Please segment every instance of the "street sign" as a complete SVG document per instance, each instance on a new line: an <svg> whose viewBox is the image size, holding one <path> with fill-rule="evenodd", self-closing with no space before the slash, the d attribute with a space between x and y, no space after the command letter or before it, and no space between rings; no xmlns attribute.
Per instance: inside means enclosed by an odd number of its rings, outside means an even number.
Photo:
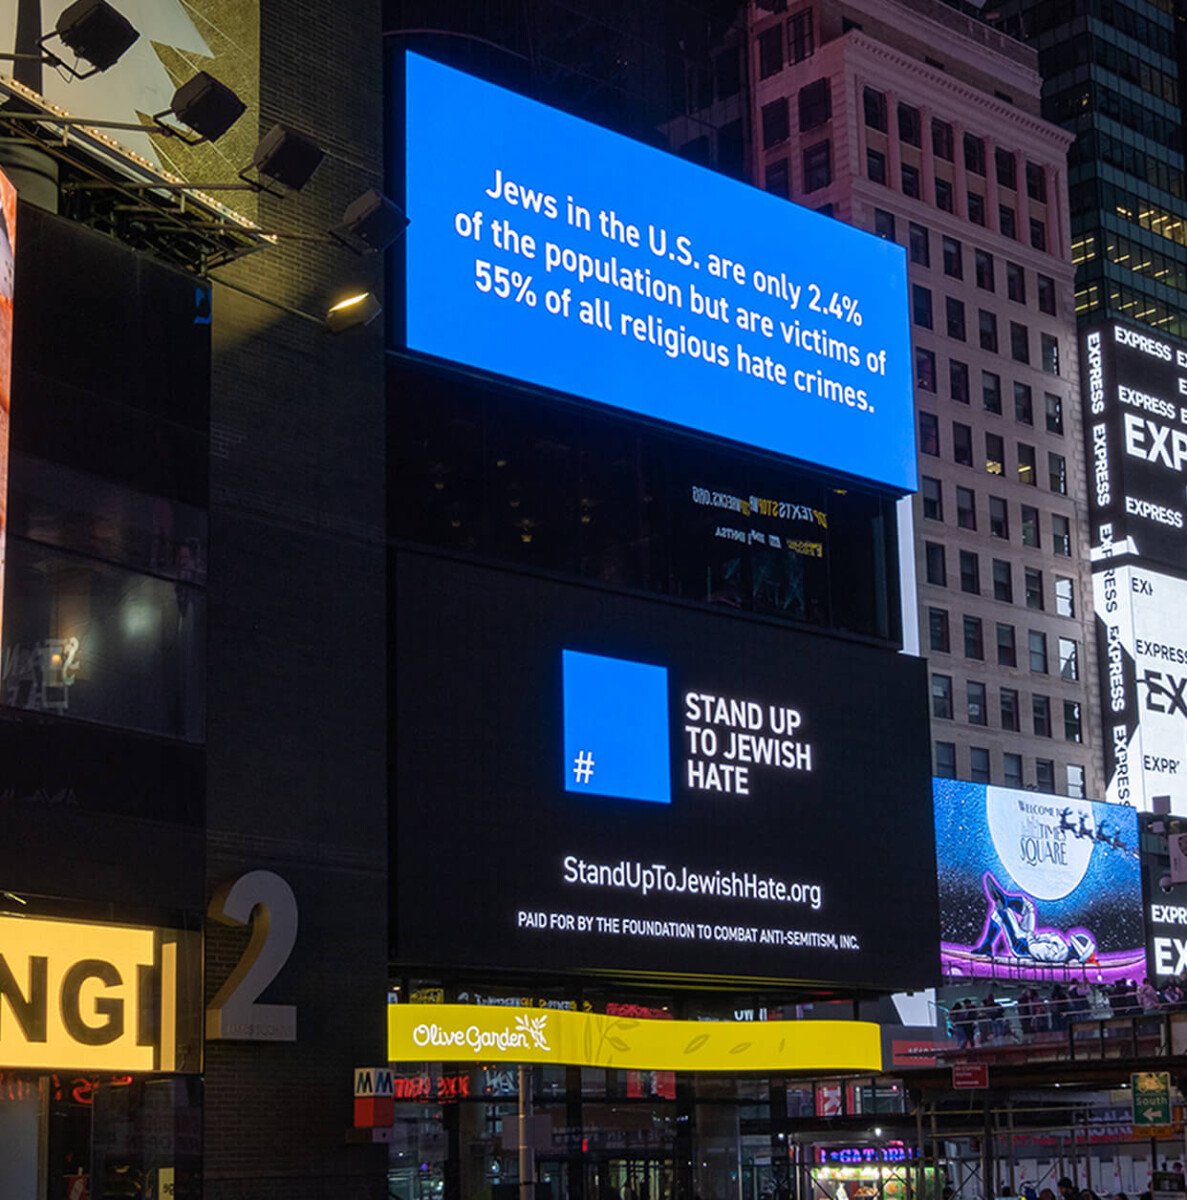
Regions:
<svg viewBox="0 0 1187 1200"><path fill-rule="evenodd" d="M1144 1129L1153 1126L1163 1126L1171 1123L1170 1089L1170 1078L1167 1072L1143 1072L1131 1074L1131 1092L1134 1127Z"/></svg>
<svg viewBox="0 0 1187 1200"><path fill-rule="evenodd" d="M952 1065L952 1085L954 1089L982 1089L988 1087L988 1063L965 1063Z"/></svg>

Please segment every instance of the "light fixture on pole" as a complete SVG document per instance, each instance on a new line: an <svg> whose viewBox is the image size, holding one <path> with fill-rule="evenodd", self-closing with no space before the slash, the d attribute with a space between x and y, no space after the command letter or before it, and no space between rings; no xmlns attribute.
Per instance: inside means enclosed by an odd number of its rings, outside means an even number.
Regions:
<svg viewBox="0 0 1187 1200"><path fill-rule="evenodd" d="M343 215L342 224L330 230L331 235L343 244L359 253L380 252L384 250L401 236L409 222L403 211L387 197L376 189L370 189L348 206Z"/></svg>
<svg viewBox="0 0 1187 1200"><path fill-rule="evenodd" d="M84 79L110 68L138 39L139 34L129 21L104 0L76 0L60 13L54 32L43 35L38 44L48 64L66 70L73 78ZM92 69L81 73L47 49L44 43L56 37L79 58L91 64Z"/></svg>
<svg viewBox="0 0 1187 1200"><path fill-rule="evenodd" d="M325 327L331 333L337 334L345 332L350 329L363 327L371 323L382 311L382 305L372 292L364 292L347 297L330 308L326 316Z"/></svg>
<svg viewBox="0 0 1187 1200"><path fill-rule="evenodd" d="M153 119L158 129L191 145L215 141L225 133L246 110L246 106L232 90L205 71L201 71L176 90L170 107L154 115ZM162 118L170 114L196 134L198 138L188 138L174 126L163 123Z"/></svg>
<svg viewBox="0 0 1187 1200"><path fill-rule="evenodd" d="M251 184L245 172L254 168L258 176L275 181L284 191L278 195L299 191L309 180L325 158L325 152L309 137L281 124L276 124L258 143L249 166L240 172L240 178ZM253 185L265 191L271 191L260 182Z"/></svg>

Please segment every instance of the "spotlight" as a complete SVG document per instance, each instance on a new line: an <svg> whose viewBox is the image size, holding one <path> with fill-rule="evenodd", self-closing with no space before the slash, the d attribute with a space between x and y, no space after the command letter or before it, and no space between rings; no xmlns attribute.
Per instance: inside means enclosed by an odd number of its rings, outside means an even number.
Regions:
<svg viewBox="0 0 1187 1200"><path fill-rule="evenodd" d="M311 138L278 123L264 137L257 146L250 164L260 175L273 180L289 191L298 191L306 184L323 161L325 154Z"/></svg>
<svg viewBox="0 0 1187 1200"><path fill-rule="evenodd" d="M370 189L348 206L343 215L343 223L329 232L339 240L359 251L382 252L400 236L409 223L408 219L397 205L376 189Z"/></svg>
<svg viewBox="0 0 1187 1200"><path fill-rule="evenodd" d="M111 67L140 36L129 21L104 0L77 0L63 11L57 21L55 31L58 38L78 57L90 63L93 69L83 74L72 72L76 78L86 78ZM54 34L49 34L41 39L42 44Z"/></svg>
<svg viewBox="0 0 1187 1200"><path fill-rule="evenodd" d="M197 141L213 142L223 135L246 110L246 106L233 91L206 72L200 72L175 91L170 109L156 115L155 120L169 113L200 136ZM161 127L175 133L168 125Z"/></svg>
<svg viewBox="0 0 1187 1200"><path fill-rule="evenodd" d="M325 323L328 331L335 334L341 333L353 328L366 326L382 312L382 306L372 292L364 292L349 297L332 306L327 314Z"/></svg>

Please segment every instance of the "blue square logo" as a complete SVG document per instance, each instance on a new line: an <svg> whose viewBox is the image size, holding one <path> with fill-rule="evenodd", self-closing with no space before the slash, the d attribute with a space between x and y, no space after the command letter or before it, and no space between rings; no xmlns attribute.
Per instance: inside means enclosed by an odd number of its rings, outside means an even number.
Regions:
<svg viewBox="0 0 1187 1200"><path fill-rule="evenodd" d="M671 803L668 686L667 668L563 649L564 757L565 791L667 804Z"/></svg>

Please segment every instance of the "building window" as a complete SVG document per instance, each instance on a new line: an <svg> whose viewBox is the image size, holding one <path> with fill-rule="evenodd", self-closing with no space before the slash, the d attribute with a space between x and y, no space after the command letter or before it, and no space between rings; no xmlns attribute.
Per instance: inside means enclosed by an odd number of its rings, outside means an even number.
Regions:
<svg viewBox="0 0 1187 1200"><path fill-rule="evenodd" d="M909 256L911 262L926 267L930 266L929 232L927 228L912 221L909 225Z"/></svg>
<svg viewBox="0 0 1187 1200"><path fill-rule="evenodd" d="M957 422L953 422L953 450L954 460L957 464L971 467L973 463L972 431L970 426Z"/></svg>
<svg viewBox="0 0 1187 1200"><path fill-rule="evenodd" d="M1041 220L1033 217L1029 219L1030 239L1032 247L1040 251L1046 251L1047 245L1046 224Z"/></svg>
<svg viewBox="0 0 1187 1200"><path fill-rule="evenodd" d="M991 780L989 751L985 748L973 746L970 750L970 778L972 782L990 784Z"/></svg>
<svg viewBox="0 0 1187 1200"><path fill-rule="evenodd" d="M1039 310L1050 315L1056 315L1056 289L1054 279L1039 273L1036 278Z"/></svg>
<svg viewBox="0 0 1187 1200"><path fill-rule="evenodd" d="M886 157L882 152L872 149L867 149L867 170L868 178L873 182L883 185L887 184Z"/></svg>
<svg viewBox="0 0 1187 1200"><path fill-rule="evenodd" d="M1017 445L1018 464L1017 469L1019 482L1028 486L1037 486L1036 453L1034 447L1019 441Z"/></svg>
<svg viewBox="0 0 1187 1200"><path fill-rule="evenodd" d="M925 548L926 579L929 584L946 588L946 572L945 549L943 545L935 543L927 542Z"/></svg>
<svg viewBox="0 0 1187 1200"><path fill-rule="evenodd" d="M940 159L951 162L954 158L954 148L953 127L948 123L933 117L931 129L933 152L934 156Z"/></svg>
<svg viewBox="0 0 1187 1200"><path fill-rule="evenodd" d="M940 480L924 476L921 480L921 490L924 519L943 521L942 489Z"/></svg>
<svg viewBox="0 0 1187 1200"><path fill-rule="evenodd" d="M1021 508L1021 518L1022 542L1025 547L1040 548L1039 516L1037 507L1023 504Z"/></svg>
<svg viewBox="0 0 1187 1200"><path fill-rule="evenodd" d="M1047 198L1046 177L1043 167L1033 162L1026 162L1026 182L1028 198L1045 204Z"/></svg>
<svg viewBox="0 0 1187 1200"><path fill-rule="evenodd" d="M952 682L951 677L945 675L933 674L931 683L932 693L932 717L939 719L952 719L953 715L952 696Z"/></svg>
<svg viewBox="0 0 1187 1200"><path fill-rule="evenodd" d="M1031 673L1048 674L1047 642L1045 633L1031 629L1028 633L1029 667Z"/></svg>
<svg viewBox="0 0 1187 1200"><path fill-rule="evenodd" d="M1029 347L1029 328L1021 323L1010 321L1010 335L1011 355L1014 360L1021 363L1028 364L1030 360Z"/></svg>
<svg viewBox="0 0 1187 1200"><path fill-rule="evenodd" d="M946 303L946 323L947 335L951 338L962 341L966 340L965 319L965 307L963 302L953 297L949 296L944 298Z"/></svg>
<svg viewBox="0 0 1187 1200"><path fill-rule="evenodd" d="M997 660L999 665L1009 667L1017 667L1016 649L1015 630L1012 625L997 623L996 628Z"/></svg>
<svg viewBox="0 0 1187 1200"><path fill-rule="evenodd" d="M1018 754L1005 752L1002 757L1003 767L1003 785L1008 788L1019 789L1023 788L1022 756Z"/></svg>
<svg viewBox="0 0 1187 1200"><path fill-rule="evenodd" d="M1032 710L1033 732L1035 736L1051 738L1052 734L1050 704L1050 698L1044 695L1034 694L1032 698Z"/></svg>
<svg viewBox="0 0 1187 1200"><path fill-rule="evenodd" d="M887 132L887 116L885 95L867 85L863 91L863 102L865 123L868 127L881 132Z"/></svg>
<svg viewBox="0 0 1187 1200"><path fill-rule="evenodd" d="M971 678L965 687L965 692L970 725L989 725L989 716L985 711L985 685Z"/></svg>
<svg viewBox="0 0 1187 1200"><path fill-rule="evenodd" d="M995 161L997 181L999 186L1013 190L1017 190L1017 172L1015 155L1011 152L1000 147L995 149Z"/></svg>
<svg viewBox="0 0 1187 1200"><path fill-rule="evenodd" d="M958 279L963 279L963 256L961 243L955 239L945 236L942 239L943 261L943 270L945 275Z"/></svg>
<svg viewBox="0 0 1187 1200"><path fill-rule="evenodd" d="M1024 270L1020 265L1007 261L1006 265L1007 287L1007 293L1010 300L1023 304L1026 302L1025 276Z"/></svg>
<svg viewBox="0 0 1187 1200"><path fill-rule="evenodd" d="M790 134L788 101L785 96L763 106L761 111L762 139L763 149L769 149L786 142Z"/></svg>
<svg viewBox="0 0 1187 1200"><path fill-rule="evenodd" d="M1019 693L1016 689L1000 688L1000 710L1001 728L1005 731L1020 732L1020 712Z"/></svg>
<svg viewBox="0 0 1187 1200"><path fill-rule="evenodd" d="M1073 682L1079 680L1078 643L1073 639L1059 637L1058 642L1058 649L1060 665L1060 676L1063 680Z"/></svg>
<svg viewBox="0 0 1187 1200"><path fill-rule="evenodd" d="M876 207L874 215L874 232L879 236L887 240L896 241L896 224L894 214Z"/></svg>
<svg viewBox="0 0 1187 1200"><path fill-rule="evenodd" d="M1072 798L1085 799L1085 772L1082 766L1074 764L1066 764L1067 795Z"/></svg>
<svg viewBox="0 0 1187 1200"><path fill-rule="evenodd" d="M1055 576L1055 610L1057 615L1067 617L1075 617L1074 581L1070 578Z"/></svg>
<svg viewBox="0 0 1187 1200"><path fill-rule="evenodd" d="M1016 215L1014 207L999 204L999 226L1002 236L1017 240Z"/></svg>
<svg viewBox="0 0 1187 1200"><path fill-rule="evenodd" d="M1052 539L1054 554L1071 557L1070 533L1070 521L1068 517L1058 514L1053 514L1051 519L1052 529ZM1058 586L1057 588L1057 611L1058 609Z"/></svg>
<svg viewBox="0 0 1187 1200"><path fill-rule="evenodd" d="M963 622L964 657L984 661L983 634L983 624L980 618L965 616Z"/></svg>
<svg viewBox="0 0 1187 1200"><path fill-rule="evenodd" d="M900 101L897 108L899 138L904 143L917 147L921 147L922 137L922 126L919 110Z"/></svg>
<svg viewBox="0 0 1187 1200"><path fill-rule="evenodd" d="M991 496L989 502L990 534L994 537L1005 539L1009 538L1008 511L1006 500L1002 498Z"/></svg>
<svg viewBox="0 0 1187 1200"><path fill-rule="evenodd" d="M940 456L940 444L938 430L938 419L932 414L921 411L919 415L920 445L920 452L932 456Z"/></svg>
<svg viewBox="0 0 1187 1200"><path fill-rule="evenodd" d="M980 594L979 565L979 559L977 553L961 550L960 558L961 591L970 594Z"/></svg>
<svg viewBox="0 0 1187 1200"><path fill-rule="evenodd" d="M986 433L985 437L986 449L986 472L992 475L1004 476L1004 441L1001 436L991 433Z"/></svg>
<svg viewBox="0 0 1187 1200"><path fill-rule="evenodd" d="M917 348L915 353L916 363L916 385L920 390L935 394L937 388L937 382L936 357L933 351L922 348Z"/></svg>
<svg viewBox="0 0 1187 1200"><path fill-rule="evenodd" d="M963 138L964 164L967 171L981 176L985 176L985 145L984 140L970 133L965 133Z"/></svg>
<svg viewBox="0 0 1187 1200"><path fill-rule="evenodd" d="M831 117L831 92L828 77L823 77L799 89L798 98L799 128L801 132L806 132L825 124Z"/></svg>
<svg viewBox="0 0 1187 1200"><path fill-rule="evenodd" d="M918 168L910 164L904 163L901 166L901 185L903 194L909 198L921 199L921 176Z"/></svg>
<svg viewBox="0 0 1187 1200"><path fill-rule="evenodd" d="M936 741L934 745L935 751L935 772L937 777L956 779L956 756L954 743Z"/></svg>
<svg viewBox="0 0 1187 1200"><path fill-rule="evenodd" d="M814 53L814 37L811 7L800 10L788 20L789 48L791 62L796 63L803 61Z"/></svg>
<svg viewBox="0 0 1187 1200"><path fill-rule="evenodd" d="M1058 337L1042 332L1040 336L1041 348L1041 363L1043 371L1057 376L1060 372Z"/></svg>
<svg viewBox="0 0 1187 1200"><path fill-rule="evenodd" d="M985 204L984 197L978 193L970 191L967 196L969 220L974 224L984 227L986 223L985 214Z"/></svg>
<svg viewBox="0 0 1187 1200"><path fill-rule="evenodd" d="M1013 603L1012 575L1011 564L1007 561L994 559L992 568L994 589L994 599L1008 603Z"/></svg>
<svg viewBox="0 0 1187 1200"><path fill-rule="evenodd" d="M1041 611L1045 608L1044 602L1042 580L1042 573L1041 569L1026 567L1025 572L1025 596L1026 608Z"/></svg>
<svg viewBox="0 0 1187 1200"><path fill-rule="evenodd" d="M972 530L976 530L975 496L971 489L958 486L956 490L957 520L958 527Z"/></svg>
<svg viewBox="0 0 1187 1200"><path fill-rule="evenodd" d="M758 48L760 64L760 79L766 79L782 70L784 64L783 53L782 26L775 24L758 37Z"/></svg>
<svg viewBox="0 0 1187 1200"><path fill-rule="evenodd" d="M1067 473L1065 457L1050 451L1048 455L1049 463L1049 487L1052 492L1063 495L1067 495Z"/></svg>
<svg viewBox="0 0 1187 1200"><path fill-rule="evenodd" d="M996 315L986 310L979 310L979 337L981 349L994 353L998 352L998 340Z"/></svg>
<svg viewBox="0 0 1187 1200"><path fill-rule="evenodd" d="M786 199L790 197L789 166L788 160L784 158L766 166L765 177L765 190L770 193Z"/></svg>
<svg viewBox="0 0 1187 1200"><path fill-rule="evenodd" d="M1053 794L1055 790L1055 780L1054 761L1036 758L1036 786L1039 791Z"/></svg>
<svg viewBox="0 0 1187 1200"><path fill-rule="evenodd" d="M1016 381L1013 386L1014 395L1015 421L1027 425L1033 425L1033 413L1032 390L1030 386Z"/></svg>
<svg viewBox="0 0 1187 1200"><path fill-rule="evenodd" d="M923 328L933 329L932 303L932 295L930 289L917 284L912 284L912 297L913 319L915 324Z"/></svg>
<svg viewBox="0 0 1187 1200"><path fill-rule="evenodd" d="M716 78L716 99L724 100L740 93L742 84L742 70L741 57L736 46L717 55L714 62Z"/></svg>
<svg viewBox="0 0 1187 1200"><path fill-rule="evenodd" d="M932 607L928 609L929 617L929 644L932 651L946 653L950 652L949 614L946 610Z"/></svg>
<svg viewBox="0 0 1187 1200"><path fill-rule="evenodd" d="M1000 415L1002 411L1001 388L1000 376L992 372L982 371L982 386L983 404L985 411Z"/></svg>
<svg viewBox="0 0 1187 1200"><path fill-rule="evenodd" d="M934 184L935 190L935 202L938 209L950 213L954 212L954 203L952 185L947 181L937 177Z"/></svg>
<svg viewBox="0 0 1187 1200"><path fill-rule="evenodd" d="M950 398L955 402L967 405L970 403L970 392L969 369L967 364L958 360L950 359L949 364L950 390Z"/></svg>
<svg viewBox="0 0 1187 1200"><path fill-rule="evenodd" d="M1081 706L1077 701L1063 700L1065 740L1074 743L1082 743Z"/></svg>
<svg viewBox="0 0 1187 1200"><path fill-rule="evenodd" d="M810 193L826 186L831 182L830 140L826 139L804 150L802 157L804 188L805 193Z"/></svg>
<svg viewBox="0 0 1187 1200"><path fill-rule="evenodd" d="M1062 435L1064 431L1062 401L1060 396L1050 393L1045 393L1046 428L1049 433Z"/></svg>

